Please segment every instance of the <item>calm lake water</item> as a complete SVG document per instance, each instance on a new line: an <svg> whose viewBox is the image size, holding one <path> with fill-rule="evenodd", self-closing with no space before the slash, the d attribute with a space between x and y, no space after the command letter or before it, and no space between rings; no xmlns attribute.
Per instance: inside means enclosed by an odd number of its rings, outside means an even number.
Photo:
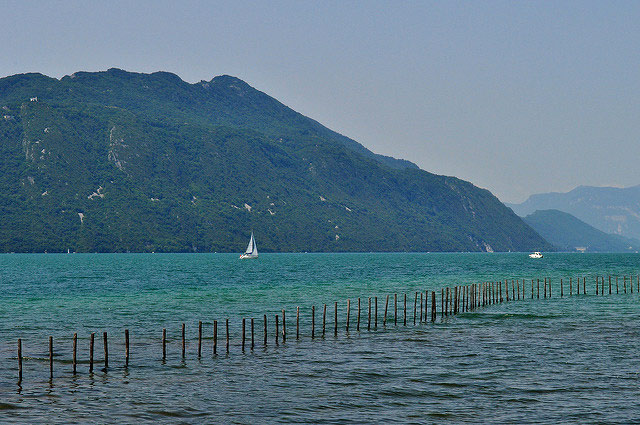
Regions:
<svg viewBox="0 0 640 425"><path fill-rule="evenodd" d="M0 255L0 423L60 423L83 422L120 423L168 421L182 423L384 423L640 423L640 297L637 288L640 254L547 254L541 261L514 254L262 254L258 260L241 261L229 254L87 254ZM495 305L433 322L412 324L415 292L462 284L527 278L527 299ZM408 323L382 325L385 297L397 293L399 317L403 318L404 293L408 296ZM102 334L109 334L109 370L98 363L93 374L88 373L89 334L96 332L96 359L103 360ZM256 318L256 349L241 351L241 318ZM553 297L530 299L531 278L552 280ZM287 341L274 344L274 317L286 309ZM378 328L366 328L367 297L378 297ZM595 277L613 275L613 294L595 296ZM17 338L23 338L24 371L22 384L17 384ZM78 374L72 375L71 354L73 333L78 332ZM53 381L49 379L48 336L54 337L55 360ZM124 368L124 328L131 334L130 367ZM197 323L202 320L204 337L202 357L197 357ZM186 359L181 356L181 325L184 321L188 335ZM322 304L328 304L327 334L321 337ZM586 278L587 295L575 295L576 278ZM231 338L230 354L226 354L224 320L229 318ZM218 320L218 355L213 357L213 321ZM168 329L167 360L162 361L162 328ZM263 314L269 316L268 345L263 346ZM311 339L311 306L316 306L316 339ZM347 299L351 299L351 329L345 332ZM338 301L338 336L333 336L334 303ZM300 339L295 338L295 313L300 306ZM361 329L356 330L358 296L362 303ZM568 278L573 280L573 296L568 296ZM627 276L627 293L623 294L623 276ZM564 298L560 298L560 278L564 283ZM630 293L629 276L633 276L634 292Z"/></svg>

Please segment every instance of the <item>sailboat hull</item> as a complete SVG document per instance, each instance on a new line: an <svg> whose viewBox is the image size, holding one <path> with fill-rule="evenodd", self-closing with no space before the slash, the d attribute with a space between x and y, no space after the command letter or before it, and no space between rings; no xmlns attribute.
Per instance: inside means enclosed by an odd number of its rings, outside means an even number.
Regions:
<svg viewBox="0 0 640 425"><path fill-rule="evenodd" d="M241 254L239 258L242 259L251 259L258 258L258 255L256 254Z"/></svg>

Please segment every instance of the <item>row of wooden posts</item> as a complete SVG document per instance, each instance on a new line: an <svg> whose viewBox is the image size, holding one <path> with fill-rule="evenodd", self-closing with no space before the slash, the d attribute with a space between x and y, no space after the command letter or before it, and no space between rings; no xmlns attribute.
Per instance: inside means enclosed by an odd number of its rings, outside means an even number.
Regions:
<svg viewBox="0 0 640 425"><path fill-rule="evenodd" d="M526 280L511 280L511 298L509 294L509 280L442 288L440 312L441 317L474 311L478 308L500 303L518 300L526 298ZM426 290L423 303L423 292L416 292L414 298L413 325L417 320L418 294L420 301L419 323L428 322L428 302L431 298L431 322L437 319L436 292ZM378 328L378 297L368 297L367 330ZM287 338L285 311L283 308L281 316L275 314L275 344L279 344L280 336L284 344ZM18 370L18 383L22 382L23 363L22 340L18 339L17 348ZM95 333L91 333L89 348L89 372L93 374L94 364ZM72 351L72 372L77 373L77 357L78 335L74 332ZM595 295L605 295L605 277L596 276L595 281ZM104 362L104 371L109 368L108 334L104 331L103 336ZM130 353L129 330L125 329L124 333L125 351L125 367L129 366ZM218 320L213 320L213 355L218 354ZM198 324L198 338L197 357L202 356L203 324L201 320ZM545 278L543 284L543 298L552 297L551 278ZM540 298L540 279L531 279L531 299L534 299L534 289L538 299ZM53 337L49 336L49 360L50 378L53 379ZM165 327L162 331L162 361L167 359L167 331ZM243 353L247 344L246 331L246 318L242 318L241 347ZM316 328L315 324L316 308L311 306L311 339L316 338ZM263 317L263 345L268 345L268 323L266 313ZM361 298L357 300L356 330L361 331ZM351 325L351 300L347 300L346 320L345 325L348 333ZM226 332L225 351L228 355L230 349L230 340L229 319L225 319ZM182 343L182 358L186 358L186 328L184 322L181 329ZM255 348L254 318L250 318L250 350ZM322 337L326 335L327 304L323 304L322 313ZM582 283L582 293L587 295L586 278L577 278L576 293L580 294L580 283ZM334 302L334 335L338 336L338 302ZM394 312L393 318L395 326L398 321L398 295L393 294ZM300 339L300 308L296 307L296 339ZM387 324L389 301L391 296L387 295L384 309L383 326ZM404 309L403 324L407 326L407 295L404 293ZM608 293L613 294L613 281L610 275L608 281ZM622 291L627 294L627 277L623 276ZM573 281L570 277L568 286L569 296L573 295ZM615 292L620 293L619 278L615 276ZM560 296L564 297L564 281L560 278ZM633 277L629 277L629 291L633 294ZM640 293L640 274L637 278L637 292Z"/></svg>

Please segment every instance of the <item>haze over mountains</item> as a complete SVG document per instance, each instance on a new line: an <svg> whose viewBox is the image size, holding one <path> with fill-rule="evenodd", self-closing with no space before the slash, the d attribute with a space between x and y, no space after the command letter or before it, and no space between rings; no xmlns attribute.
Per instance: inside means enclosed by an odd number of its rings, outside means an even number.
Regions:
<svg viewBox="0 0 640 425"><path fill-rule="evenodd" d="M126 251L242 251L253 229L261 251L513 251L548 250L553 248L492 194L458 178L433 175L409 162L374 154L355 141L330 130L234 77L222 76L192 85L169 73L138 74L112 68L104 72L79 72L58 80L39 74L23 74L0 79L0 205L2 221L0 228L0 252L79 251L121 252Z"/></svg>
<svg viewBox="0 0 640 425"><path fill-rule="evenodd" d="M619 253L640 251L640 241L613 234L608 234L587 224L570 214L556 210L538 210L524 218L529 225L548 241L562 251L603 252L614 252Z"/></svg>
<svg viewBox="0 0 640 425"><path fill-rule="evenodd" d="M629 238L640 239L640 185L627 188L581 186L567 193L547 193L533 195L521 204L506 204L517 214L523 217L536 211L553 209L565 212L606 233L619 235Z"/></svg>

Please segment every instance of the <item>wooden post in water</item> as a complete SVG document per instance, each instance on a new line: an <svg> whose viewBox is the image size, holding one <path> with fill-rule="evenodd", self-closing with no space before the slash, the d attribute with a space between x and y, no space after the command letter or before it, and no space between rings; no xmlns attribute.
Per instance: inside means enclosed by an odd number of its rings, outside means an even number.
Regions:
<svg viewBox="0 0 640 425"><path fill-rule="evenodd" d="M619 294L618 276L616 276L616 294Z"/></svg>
<svg viewBox="0 0 640 425"><path fill-rule="evenodd" d="M502 303L504 301L503 296L503 289L502 291L503 286L502 281L499 281L499 302Z"/></svg>
<svg viewBox="0 0 640 425"><path fill-rule="evenodd" d="M375 296L374 299L374 329L378 330L377 329L378 321L378 309L377 296Z"/></svg>
<svg viewBox="0 0 640 425"><path fill-rule="evenodd" d="M626 280L626 276L623 276L623 283L624 293L626 294L627 292L626 287L627 289Z"/></svg>
<svg viewBox="0 0 640 425"><path fill-rule="evenodd" d="M586 289L586 277L583 277L583 294L585 295L587 294Z"/></svg>
<svg viewBox="0 0 640 425"><path fill-rule="evenodd" d="M229 324L229 320L227 317L226 322L226 353L229 354L230 344L230 339Z"/></svg>
<svg viewBox="0 0 640 425"><path fill-rule="evenodd" d="M357 319L357 331L359 331L360 327L361 306L361 300L359 296L358 300Z"/></svg>
<svg viewBox="0 0 640 425"><path fill-rule="evenodd" d="M544 297L546 300L547 296L547 279L545 276L544 281Z"/></svg>
<svg viewBox="0 0 640 425"><path fill-rule="evenodd" d="M338 332L338 304L336 301L334 304L334 336L337 336Z"/></svg>
<svg viewBox="0 0 640 425"><path fill-rule="evenodd" d="M610 275L608 276L609 280L609 293L611 296L612 292L612 284L611 277Z"/></svg>
<svg viewBox="0 0 640 425"><path fill-rule="evenodd" d="M312 306L312 325L311 336L313 340L315 337L315 306Z"/></svg>
<svg viewBox="0 0 640 425"><path fill-rule="evenodd" d="M129 357L130 353L129 344L129 330L125 328L125 367L128 367L129 363ZM75 341L77 334L74 334L74 374L75 372Z"/></svg>
<svg viewBox="0 0 640 425"><path fill-rule="evenodd" d="M595 284L596 291L596 295L599 295L599 276L596 275L596 286Z"/></svg>
<svg viewBox="0 0 640 425"><path fill-rule="evenodd" d="M263 332L264 346L267 346L268 342L268 329L267 316L265 313L263 317L263 321L264 327Z"/></svg>
<svg viewBox="0 0 640 425"><path fill-rule="evenodd" d="M278 345L279 337L279 316L277 315L275 315L275 344Z"/></svg>
<svg viewBox="0 0 640 425"><path fill-rule="evenodd" d="M328 305L324 304L323 313L323 320L322 329L322 333L323 339L325 336L326 320L326 316L327 306Z"/></svg>
<svg viewBox="0 0 640 425"><path fill-rule="evenodd" d="M415 292L414 307L414 313L413 318L414 326L416 325L417 313L417 300L418 292Z"/></svg>
<svg viewBox="0 0 640 425"><path fill-rule="evenodd" d="M285 343L286 341L286 324L285 315L285 311L286 310L282 309L282 342Z"/></svg>
<svg viewBox="0 0 640 425"><path fill-rule="evenodd" d="M580 295L580 277L578 277L577 280L577 295Z"/></svg>
<svg viewBox="0 0 640 425"><path fill-rule="evenodd" d="M424 322L423 321L423 295L421 291L420 292L420 323Z"/></svg>
<svg viewBox="0 0 640 425"><path fill-rule="evenodd" d="M217 353L218 326L217 327L218 323L217 320L214 320L213 325L213 355L215 356Z"/></svg>
<svg viewBox="0 0 640 425"><path fill-rule="evenodd" d="M548 278L549 292L549 298L553 297L552 296L552 289L551 278Z"/></svg>
<svg viewBox="0 0 640 425"><path fill-rule="evenodd" d="M383 320L383 326L386 326L386 322L387 314L389 299L389 295L387 295L386 300L385 306L385 310Z"/></svg>
<svg viewBox="0 0 640 425"><path fill-rule="evenodd" d="M23 368L22 365L23 361L22 354L22 342L20 338L18 340L17 346L18 366L18 385L20 385L22 381L22 372Z"/></svg>
<svg viewBox="0 0 640 425"><path fill-rule="evenodd" d="M405 292L404 294L404 326L406 326L407 316L407 297Z"/></svg>
<svg viewBox="0 0 640 425"><path fill-rule="evenodd" d="M512 279L512 301L515 301L516 300L515 291L515 286L514 279Z"/></svg>
<svg viewBox="0 0 640 425"><path fill-rule="evenodd" d="M563 296L563 280L561 277L561 299Z"/></svg>
<svg viewBox="0 0 640 425"><path fill-rule="evenodd" d="M452 290L453 305L452 310L452 314L455 315L457 314L458 293L458 288L459 287L455 286L454 287Z"/></svg>
<svg viewBox="0 0 640 425"><path fill-rule="evenodd" d="M255 349L254 348L254 319L252 316L251 321L251 350Z"/></svg>
<svg viewBox="0 0 640 425"><path fill-rule="evenodd" d="M520 288L519 279L517 279L517 299L520 300Z"/></svg>
<svg viewBox="0 0 640 425"><path fill-rule="evenodd" d="M299 323L300 311L299 306L297 306L296 311L296 339L299 339Z"/></svg>
<svg viewBox="0 0 640 425"><path fill-rule="evenodd" d="M367 330L370 330L371 328L371 316L372 310L371 301L371 297L368 297L368 321Z"/></svg>
<svg viewBox="0 0 640 425"><path fill-rule="evenodd" d="M89 372L91 373L93 372L94 356L94 345L95 333L91 333L90 338L90 357Z"/></svg>
<svg viewBox="0 0 640 425"><path fill-rule="evenodd" d="M431 320L432 318L432 322L436 320L436 292L434 291L431 292L432 298L432 304L431 309L432 315Z"/></svg>
<svg viewBox="0 0 640 425"><path fill-rule="evenodd" d="M540 279L537 279L537 297L539 300L540 296L540 287L539 282L540 284Z"/></svg>
<svg viewBox="0 0 640 425"><path fill-rule="evenodd" d="M397 294L398 293L394 294L394 325L398 326L397 325L397 315L398 317L397 310Z"/></svg>
<svg viewBox="0 0 640 425"><path fill-rule="evenodd" d="M199 321L198 324L198 355L197 353L198 358L201 358L202 346L202 321Z"/></svg>
<svg viewBox="0 0 640 425"><path fill-rule="evenodd" d="M605 293L605 280L603 275L602 280L601 293L602 297Z"/></svg>
<svg viewBox="0 0 640 425"><path fill-rule="evenodd" d="M182 357L184 360L185 356L186 347L185 328L185 323L182 323L181 331L182 339Z"/></svg>
<svg viewBox="0 0 640 425"><path fill-rule="evenodd" d="M346 323L346 330L347 334L349 332L350 316L350 299L347 300L347 304Z"/></svg>
<svg viewBox="0 0 640 425"><path fill-rule="evenodd" d="M572 277L570 277L570 283L569 281L570 289L569 287L570 291L570 296L572 296Z"/></svg>
<svg viewBox="0 0 640 425"><path fill-rule="evenodd" d="M242 330L241 347L243 354L245 351L245 325L246 319L244 318L242 318Z"/></svg>
<svg viewBox="0 0 640 425"><path fill-rule="evenodd" d="M49 338L49 355L50 375L50 379L54 378L53 377L53 338L51 335Z"/></svg>
<svg viewBox="0 0 640 425"><path fill-rule="evenodd" d="M108 348L107 335L107 331L103 332L103 336L104 354L105 359L104 362L105 371L108 367Z"/></svg>
<svg viewBox="0 0 640 425"><path fill-rule="evenodd" d="M72 360L73 374L75 375L77 371L77 333L74 333L73 340L73 349ZM127 333L129 331L125 331L127 335ZM127 344L127 348L128 350L128 346Z"/></svg>

